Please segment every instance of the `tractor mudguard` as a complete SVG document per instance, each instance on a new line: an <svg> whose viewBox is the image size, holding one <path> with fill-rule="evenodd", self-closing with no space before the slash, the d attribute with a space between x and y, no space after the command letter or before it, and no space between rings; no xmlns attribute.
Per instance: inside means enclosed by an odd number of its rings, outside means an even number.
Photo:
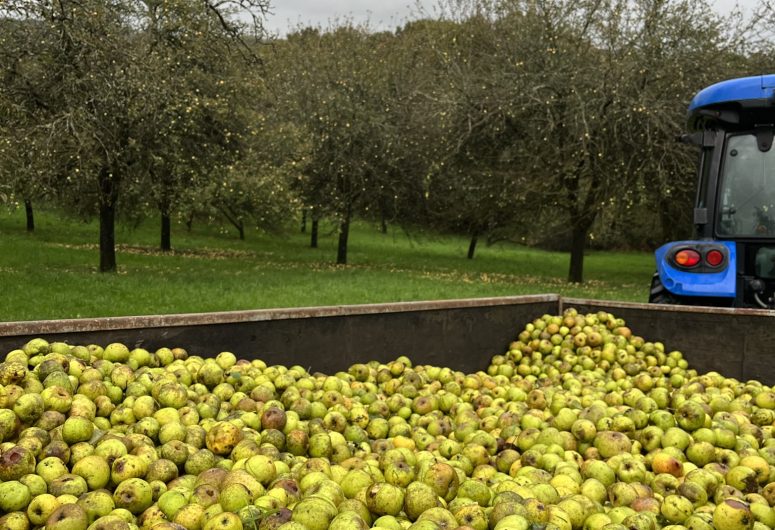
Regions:
<svg viewBox="0 0 775 530"><path fill-rule="evenodd" d="M655 255L658 275L663 286L670 292L678 296L713 297L732 298L736 297L736 243L729 241L706 241L681 241L667 243L656 250ZM669 260L673 250L684 248L693 248L704 247L709 245L726 248L727 258L725 264L715 270L704 267L698 267L693 270L687 270L679 268Z"/></svg>

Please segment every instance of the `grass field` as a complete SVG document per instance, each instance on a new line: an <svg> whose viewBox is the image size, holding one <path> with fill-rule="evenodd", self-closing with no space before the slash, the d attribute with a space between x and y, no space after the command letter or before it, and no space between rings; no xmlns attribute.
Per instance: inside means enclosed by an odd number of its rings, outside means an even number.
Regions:
<svg viewBox="0 0 775 530"><path fill-rule="evenodd" d="M298 232L276 235L248 232L245 242L220 227L195 224L190 234L181 226L173 226L173 253L158 253L158 226L150 222L133 229L119 225L117 232L119 273L98 274L97 222L86 223L47 213L36 214L36 232L28 235L24 228L23 212L0 212L0 321L178 313L284 307L295 307L548 293L612 300L645 301L654 264L650 253L590 253L585 260L585 284L566 284L568 255L509 245L479 246L475 260L466 260L467 238L406 233L397 228L385 235L365 223L356 225L351 233L348 266L335 266L336 236L331 227L322 225L319 248L309 248L307 235Z"/></svg>

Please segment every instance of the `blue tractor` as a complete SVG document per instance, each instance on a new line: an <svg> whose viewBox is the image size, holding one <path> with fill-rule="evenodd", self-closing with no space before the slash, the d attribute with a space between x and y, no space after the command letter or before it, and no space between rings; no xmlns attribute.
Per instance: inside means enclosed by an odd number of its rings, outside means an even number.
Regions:
<svg viewBox="0 0 775 530"><path fill-rule="evenodd" d="M691 133L683 136L683 140L700 147L699 181L694 212L695 240L669 242L656 250L657 271L652 279L649 301L655 303L714 306L775 308L775 151L772 147L775 128L775 75L764 75L724 81L703 89L694 98L689 107L689 124Z"/></svg>

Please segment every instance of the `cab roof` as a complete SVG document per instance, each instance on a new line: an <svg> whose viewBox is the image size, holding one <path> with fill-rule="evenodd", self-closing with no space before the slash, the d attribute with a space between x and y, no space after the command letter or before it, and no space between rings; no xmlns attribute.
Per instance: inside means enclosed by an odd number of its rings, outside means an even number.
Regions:
<svg viewBox="0 0 775 530"><path fill-rule="evenodd" d="M775 92L775 74L769 74L728 80L717 83L702 90L696 94L689 106L689 112L702 108L725 103L741 103L750 101L755 106L769 106L773 104L773 96Z"/></svg>
<svg viewBox="0 0 775 530"><path fill-rule="evenodd" d="M745 121L756 120L761 111L771 114L775 106L775 74L762 75L740 78L723 81L710 86L697 93L689 105L689 118L690 126L697 128L703 123L709 121L733 124L740 124Z"/></svg>

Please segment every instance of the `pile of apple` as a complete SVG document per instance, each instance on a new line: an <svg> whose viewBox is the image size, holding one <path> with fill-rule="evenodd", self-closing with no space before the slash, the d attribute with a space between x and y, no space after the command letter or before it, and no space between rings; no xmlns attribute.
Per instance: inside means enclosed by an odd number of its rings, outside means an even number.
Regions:
<svg viewBox="0 0 775 530"><path fill-rule="evenodd" d="M468 375L443 367L413 366L405 356L386 364L371 361L332 375L311 373L299 366L268 366L260 360L239 360L229 351L208 360L179 348L149 351L120 344L76 346L36 339L8 353L0 366L0 530L355 530L373 528L388 530L655 530L660 528L702 530L775 529L775 391L755 381L742 382L714 373L696 374L678 352L634 335L624 322L607 313L582 315L571 309L558 316L545 315L528 324L504 354L495 356L486 371Z"/></svg>

